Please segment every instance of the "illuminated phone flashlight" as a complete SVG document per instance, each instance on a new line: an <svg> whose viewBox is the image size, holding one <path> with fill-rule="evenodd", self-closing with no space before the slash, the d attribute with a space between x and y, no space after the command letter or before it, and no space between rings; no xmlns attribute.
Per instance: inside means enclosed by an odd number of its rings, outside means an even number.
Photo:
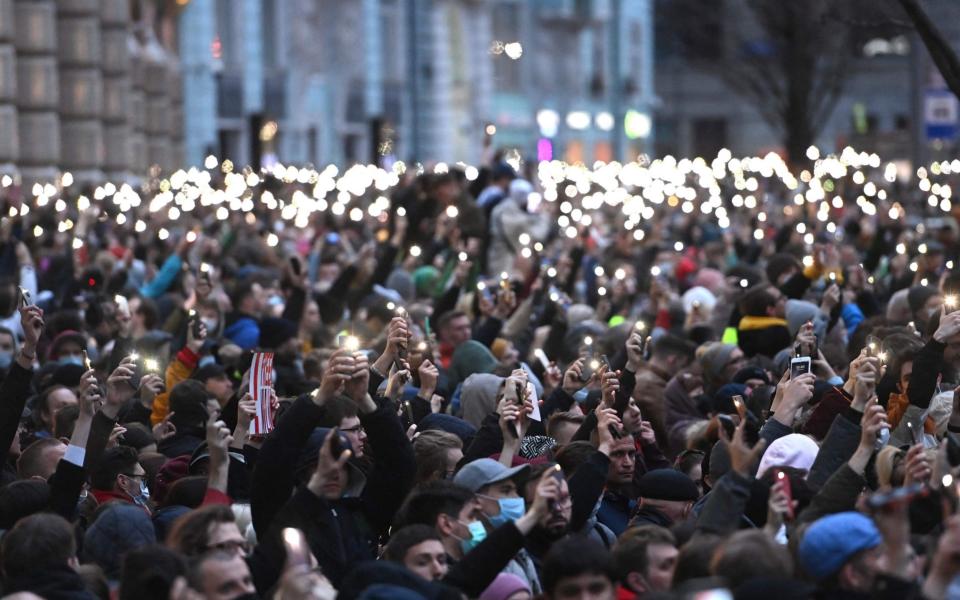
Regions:
<svg viewBox="0 0 960 600"><path fill-rule="evenodd" d="M415 245L410 247L410 252L409 250L411 256L414 257L418 257L420 256L422 252L420 247Z"/></svg>
<svg viewBox="0 0 960 600"><path fill-rule="evenodd" d="M467 261L469 257L467 253L465 252L460 252L458 256L459 260L463 262Z"/></svg>
<svg viewBox="0 0 960 600"><path fill-rule="evenodd" d="M208 273L211 271L211 267L208 263L202 262L200 265L200 271L203 273Z"/></svg>
<svg viewBox="0 0 960 600"><path fill-rule="evenodd" d="M508 290L510 285L509 278L509 274L505 271L500 274L500 287L504 290Z"/></svg>
<svg viewBox="0 0 960 600"><path fill-rule="evenodd" d="M601 365L600 361L596 358L592 358L589 363L589 365L590 369L595 371L599 369Z"/></svg>
<svg viewBox="0 0 960 600"><path fill-rule="evenodd" d="M396 307L394 303L392 302L388 302L386 305L387 309L390 310L394 310Z"/></svg>
<svg viewBox="0 0 960 600"><path fill-rule="evenodd" d="M590 336L586 336L583 338L583 342L585 346L589 347L593 345L593 338Z"/></svg>
<svg viewBox="0 0 960 600"><path fill-rule="evenodd" d="M196 241L197 237L197 233L194 231L188 231L185 237L188 243L192 243Z"/></svg>
<svg viewBox="0 0 960 600"><path fill-rule="evenodd" d="M476 284L476 286L477 290L483 292L486 288L486 283L481 281Z"/></svg>
<svg viewBox="0 0 960 600"><path fill-rule="evenodd" d="M828 275L829 280L833 282L834 282L837 280L837 276L835 272L830 272Z"/></svg>
<svg viewBox="0 0 960 600"><path fill-rule="evenodd" d="M958 300L957 295L953 294L948 294L950 295L945 296L944 302L946 307L952 309L957 307Z"/></svg>
<svg viewBox="0 0 960 600"><path fill-rule="evenodd" d="M646 330L646 325L644 321L640 320L635 323L634 327L638 332L642 332Z"/></svg>
<svg viewBox="0 0 960 600"><path fill-rule="evenodd" d="M153 358L144 358L144 367L146 371L151 372L159 372L159 361Z"/></svg>
<svg viewBox="0 0 960 600"><path fill-rule="evenodd" d="M396 306L395 308L395 312L396 316L406 318L407 316L407 311L401 306Z"/></svg>
<svg viewBox="0 0 960 600"><path fill-rule="evenodd" d="M661 271L660 267L655 265L656 266L651 267L650 272L651 276L657 277L661 275Z"/></svg>
<svg viewBox="0 0 960 600"><path fill-rule="evenodd" d="M139 358L140 358L138 353L134 351L135 352L131 352L128 356L129 359L135 362L139 360Z"/></svg>
<svg viewBox="0 0 960 600"><path fill-rule="evenodd" d="M623 268L619 268L615 271L614 276L617 280L621 280L625 279L626 273L624 269Z"/></svg>
<svg viewBox="0 0 960 600"><path fill-rule="evenodd" d="M602 297L606 295L607 291L605 287L599 287L597 291L597 295Z"/></svg>
<svg viewBox="0 0 960 600"><path fill-rule="evenodd" d="M559 293L554 291L555 292L551 292L550 296L550 300L555 303L560 301L560 295Z"/></svg>
<svg viewBox="0 0 960 600"><path fill-rule="evenodd" d="M740 287L745 289L746 288L748 287L748 283L747 279L741 279L739 283Z"/></svg>
<svg viewBox="0 0 960 600"><path fill-rule="evenodd" d="M346 336L343 342L343 348L351 352L359 351L360 343L359 339L355 336Z"/></svg>
<svg viewBox="0 0 960 600"><path fill-rule="evenodd" d="M547 269L547 273L548 277L553 278L557 277L557 272L556 268L552 267L551 267Z"/></svg>
<svg viewBox="0 0 960 600"><path fill-rule="evenodd" d="M421 341L417 346L417 350L421 352L423 352L427 351L428 347L427 343L425 341Z"/></svg>

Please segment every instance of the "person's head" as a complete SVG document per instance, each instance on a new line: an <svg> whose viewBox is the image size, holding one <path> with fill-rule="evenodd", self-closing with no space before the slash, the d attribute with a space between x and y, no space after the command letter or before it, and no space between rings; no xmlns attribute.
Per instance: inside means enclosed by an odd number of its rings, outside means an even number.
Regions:
<svg viewBox="0 0 960 600"><path fill-rule="evenodd" d="M398 526L420 524L434 527L449 555L458 558L471 549L485 537L485 529L480 520L483 514L479 503L471 490L450 481L438 480L418 485L408 496L398 514Z"/></svg>
<svg viewBox="0 0 960 600"><path fill-rule="evenodd" d="M228 506L216 504L203 506L189 512L176 520L167 537L167 545L172 549L188 557L197 557L212 551L218 551L235 554L242 556L246 554L247 544L236 523L234 513Z"/></svg>
<svg viewBox="0 0 960 600"><path fill-rule="evenodd" d="M641 507L655 509L667 517L674 523L680 522L689 516L693 504L699 497L699 490L694 482L686 475L674 469L658 469L647 472L639 479L637 487L641 500Z"/></svg>
<svg viewBox="0 0 960 600"><path fill-rule="evenodd" d="M463 442L457 435L441 430L430 430L419 433L414 440L413 445L417 467L416 483L439 479L452 479L457 465L463 457Z"/></svg>
<svg viewBox="0 0 960 600"><path fill-rule="evenodd" d="M823 517L808 527L800 542L798 554L800 564L804 571L823 587L853 592L870 592L879 567L882 537L876 526L868 516L854 512L842 512Z"/></svg>
<svg viewBox="0 0 960 600"><path fill-rule="evenodd" d="M208 600L232 600L255 592L252 577L246 562L243 557L235 553L219 551L213 551L202 556L193 563L188 575L188 580L190 587L199 592Z"/></svg>
<svg viewBox="0 0 960 600"><path fill-rule="evenodd" d="M234 386L224 367L218 364L210 364L199 368L194 374L192 378L202 383L207 393L208 397L216 398L221 407L225 406L228 403L234 392Z"/></svg>
<svg viewBox="0 0 960 600"><path fill-rule="evenodd" d="M571 521L573 504L567 481L558 465L550 463L536 465L532 467L526 480L523 491L525 503L532 505L536 496L536 489L545 473L549 471L557 477L559 486L556 498L552 502L551 509L543 515L537 524L541 531L547 534L551 539L558 539L567 533Z"/></svg>
<svg viewBox="0 0 960 600"><path fill-rule="evenodd" d="M52 362L67 363L81 365L83 364L83 353L87 347L83 335L76 331L72 330L66 330L60 333L54 339L48 352L48 357Z"/></svg>
<svg viewBox="0 0 960 600"><path fill-rule="evenodd" d="M943 302L943 297L936 287L928 286L914 286L909 289L907 296L907 300L912 314L912 318L922 332L925 326L938 311L940 306Z"/></svg>
<svg viewBox="0 0 960 600"><path fill-rule="evenodd" d="M139 463L138 454L134 448L119 446L106 450L103 454L99 462L91 474L91 484L94 489L104 491L110 491L127 496L133 500L149 498L149 492L146 486L146 472Z"/></svg>
<svg viewBox="0 0 960 600"><path fill-rule="evenodd" d="M699 450L683 450L677 457L675 461L675 468L686 475L697 484L703 493L702 485L703 481L703 464L705 453Z"/></svg>
<svg viewBox="0 0 960 600"><path fill-rule="evenodd" d="M40 479L27 479L12 482L0 488L0 530L10 529L21 518L47 510L50 502L50 487L47 482Z"/></svg>
<svg viewBox="0 0 960 600"><path fill-rule="evenodd" d="M775 287L767 284L762 284L748 291L740 301L739 308L742 315L747 316L784 318L786 309L786 296Z"/></svg>
<svg viewBox="0 0 960 600"><path fill-rule="evenodd" d="M176 384L169 393L169 404L171 415L170 422L174 424L178 432L205 427L208 416L207 401L210 396L204 384L197 380L189 379Z"/></svg>
<svg viewBox="0 0 960 600"><path fill-rule="evenodd" d="M77 406L78 400L74 392L65 386L61 385L55 385L44 391L38 399L37 403L34 409L36 416L34 420L37 426L43 430L52 433L54 428L55 415L62 408L69 406Z"/></svg>
<svg viewBox="0 0 960 600"><path fill-rule="evenodd" d="M464 312L458 311L450 311L440 316L437 322L437 331L439 340L453 347L456 347L470 339L472 334L470 319Z"/></svg>
<svg viewBox="0 0 960 600"><path fill-rule="evenodd" d="M571 442L575 433L576 433L585 418L581 415L568 412L556 412L547 420L546 431L547 435L552 438L557 442L557 446L561 447Z"/></svg>
<svg viewBox="0 0 960 600"><path fill-rule="evenodd" d="M394 532L384 551L384 559L401 564L411 571L428 581L435 581L440 580L446 575L448 568L446 551L437 532L434 528L427 525L416 524L404 527Z"/></svg>
<svg viewBox="0 0 960 600"><path fill-rule="evenodd" d="M795 256L788 253L778 253L770 257L767 262L765 269L765 273L769 282L773 285L779 287L783 286L792 276L801 271L802 265Z"/></svg>
<svg viewBox="0 0 960 600"><path fill-rule="evenodd" d="M666 371L672 376L690 364L694 357L696 347L690 342L677 336L666 334L656 339L653 343L651 358L651 362Z"/></svg>
<svg viewBox="0 0 960 600"><path fill-rule="evenodd" d="M637 594L670 590L678 556L675 537L668 529L654 525L644 525L630 529L621 536L612 551L612 560L616 576L624 587Z"/></svg>
<svg viewBox="0 0 960 600"><path fill-rule="evenodd" d="M41 438L22 450L17 461L17 474L19 479L27 479L34 478L46 480L55 472L57 464L66 451L66 445L56 438Z"/></svg>
<svg viewBox="0 0 960 600"><path fill-rule="evenodd" d="M724 384L732 380L733 376L744 366L745 362L743 351L736 345L715 342L702 347L698 352L698 360L703 372L705 389L711 394Z"/></svg>
<svg viewBox="0 0 960 600"><path fill-rule="evenodd" d="M546 600L612 600L615 596L615 574L606 548L592 539L581 537L570 537L553 544L545 558L541 578Z"/></svg>
<svg viewBox="0 0 960 600"><path fill-rule="evenodd" d="M4 535L0 544L0 565L5 576L22 575L32 573L42 573L47 570L68 566L74 568L78 567L76 540L73 526L60 516L46 513L39 513L22 519Z"/></svg>
<svg viewBox="0 0 960 600"><path fill-rule="evenodd" d="M58 410L54 417L54 425L52 433L54 437L64 441L68 441L72 435L73 430L76 422L79 417L79 405L68 405Z"/></svg>
<svg viewBox="0 0 960 600"><path fill-rule="evenodd" d="M17 349L16 338L11 330L5 327L0 327L0 369L5 369L9 367L12 362Z"/></svg>
<svg viewBox="0 0 960 600"><path fill-rule="evenodd" d="M633 478L636 460L636 448L632 438L628 437L624 437L620 439L615 440L609 455L610 460L608 470L607 481L608 485L612 485L619 486L629 484Z"/></svg>
<svg viewBox="0 0 960 600"><path fill-rule="evenodd" d="M743 530L732 535L717 549L710 563L710 569L713 574L724 578L732 589L749 580L758 577L767 577L789 579L793 574L792 559L784 546L777 543L766 533L760 530Z"/></svg>
<svg viewBox="0 0 960 600"><path fill-rule="evenodd" d="M491 525L496 527L509 520L514 520L523 515L525 506L516 480L527 474L528 464L509 469L493 459L485 458L470 462L461 469L454 478L454 482L470 489L476 494L484 514Z"/></svg>
<svg viewBox="0 0 960 600"><path fill-rule="evenodd" d="M338 395L327 402L325 406L325 414L321 422L322 427L338 427L340 431L350 442L354 458L360 458L364 456L364 447L367 437L365 430L360 421L356 403L346 396Z"/></svg>
<svg viewBox="0 0 960 600"><path fill-rule="evenodd" d="M264 288L260 283L247 279L237 283L230 297L231 304L234 310L240 313L255 317L259 317L264 310L266 300Z"/></svg>
<svg viewBox="0 0 960 600"><path fill-rule="evenodd" d="M167 600L170 596L170 590L177 578L187 574L187 563L181 555L165 547L158 545L148 545L128 551L124 556L120 581L119 600Z"/></svg>

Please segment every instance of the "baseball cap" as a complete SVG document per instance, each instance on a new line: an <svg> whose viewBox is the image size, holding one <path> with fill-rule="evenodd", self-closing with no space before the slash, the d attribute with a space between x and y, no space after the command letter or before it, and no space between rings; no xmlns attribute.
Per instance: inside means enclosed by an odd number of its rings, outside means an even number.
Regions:
<svg viewBox="0 0 960 600"><path fill-rule="evenodd" d="M837 572L852 556L861 551L878 546L882 540L881 535L872 519L862 514L850 511L829 515L814 522L807 530L799 546L799 559L804 570L817 580L822 580Z"/></svg>
<svg viewBox="0 0 960 600"><path fill-rule="evenodd" d="M521 465L509 469L497 461L489 458L482 458L470 462L457 473L454 479L454 483L466 487L475 493L486 486L524 474L529 470L529 465Z"/></svg>

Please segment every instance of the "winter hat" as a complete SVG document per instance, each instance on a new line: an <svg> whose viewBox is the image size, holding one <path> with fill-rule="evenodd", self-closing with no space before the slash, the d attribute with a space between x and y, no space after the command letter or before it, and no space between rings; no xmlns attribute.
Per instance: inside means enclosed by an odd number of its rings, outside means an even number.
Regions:
<svg viewBox="0 0 960 600"><path fill-rule="evenodd" d="M486 346L474 340L468 340L457 347L453 354L448 375L452 384L460 382L475 373L489 373L497 366L498 362L496 358Z"/></svg>
<svg viewBox="0 0 960 600"><path fill-rule="evenodd" d="M701 310L707 313L712 312L717 302L716 296L705 287L696 286L691 288L684 293L682 297L682 302L684 310L688 314L692 312L694 305L698 303Z"/></svg>
<svg viewBox="0 0 960 600"><path fill-rule="evenodd" d="M283 318L267 317L262 320L260 324L260 334L259 343L262 348L267 349L276 349L289 340L297 336L297 325L292 321Z"/></svg>
<svg viewBox="0 0 960 600"><path fill-rule="evenodd" d="M499 574L494 580L480 595L478 600L507 600L514 594L522 591L531 592L530 586L527 582L516 575L504 572Z"/></svg>
<svg viewBox="0 0 960 600"><path fill-rule="evenodd" d="M692 285L705 288L716 296L724 288L725 280L723 273L717 270L709 268L705 268L699 270L693 278Z"/></svg>
<svg viewBox="0 0 960 600"><path fill-rule="evenodd" d="M84 537L83 550L85 561L94 562L101 566L109 579L116 579L120 575L123 557L128 551L157 542L154 527L148 514L138 505L117 502L103 511L87 530Z"/></svg>
<svg viewBox="0 0 960 600"><path fill-rule="evenodd" d="M882 542L882 536L871 518L856 512L842 512L819 519L808 528L799 545L799 561L804 570L817 580L822 580L837 572L849 559L860 551L876 547Z"/></svg>
<svg viewBox="0 0 960 600"><path fill-rule="evenodd" d="M712 401L713 412L732 414L738 412L733 401L734 396L746 397L747 389L745 385L737 383L729 383L722 386L713 394Z"/></svg>
<svg viewBox="0 0 960 600"><path fill-rule="evenodd" d="M732 383L745 384L748 380L755 379L763 381L764 384L768 385L772 384L767 373L763 368L756 366L748 366L741 369L735 373L732 379Z"/></svg>
<svg viewBox="0 0 960 600"><path fill-rule="evenodd" d="M415 292L417 297L432 297L435 292L436 284L440 277L439 271L434 266L420 266L413 272L412 277Z"/></svg>
<svg viewBox="0 0 960 600"><path fill-rule="evenodd" d="M464 420L444 413L433 413L423 418L419 423L417 430L420 432L432 430L439 430L454 434L461 439L465 449L476 434L477 428ZM484 377L487 375L473 375L470 379L478 377Z"/></svg>
<svg viewBox="0 0 960 600"><path fill-rule="evenodd" d="M169 490L176 481L188 475L190 456L184 455L168 460L162 465L155 478L151 487L153 494L153 498L158 502L162 502Z"/></svg>
<svg viewBox="0 0 960 600"><path fill-rule="evenodd" d="M531 183L523 179L516 179L511 181L508 192L510 198L521 207L526 208L529 195L533 193L534 189Z"/></svg>
<svg viewBox="0 0 960 600"><path fill-rule="evenodd" d="M672 468L663 468L647 472L639 479L637 487L640 497L653 500L676 501L694 501L698 499L700 494L695 482L685 474Z"/></svg>
<svg viewBox="0 0 960 600"><path fill-rule="evenodd" d="M703 370L704 376L707 382L714 384L719 383L727 383L719 381L733 353L738 347L732 344L716 343L712 343L699 355L699 362Z"/></svg>
<svg viewBox="0 0 960 600"><path fill-rule="evenodd" d="M504 378L490 373L476 373L469 376L463 383L461 387L460 398L463 420L477 430L485 418L496 409L497 401L497 393Z"/></svg>
<svg viewBox="0 0 960 600"><path fill-rule="evenodd" d="M416 294L415 281L412 275L403 269L395 269L389 276L385 283L386 287L396 291L405 301L410 301L414 299Z"/></svg>
<svg viewBox="0 0 960 600"><path fill-rule="evenodd" d="M795 338L801 327L808 321L814 321L819 312L819 308L811 302L800 300L791 299L786 302L785 313L789 331L791 338Z"/></svg>
<svg viewBox="0 0 960 600"><path fill-rule="evenodd" d="M769 468L786 466L809 471L814 462L819 451L819 446L808 436L801 434L789 434L774 441L765 451L759 465L756 478L760 479Z"/></svg>

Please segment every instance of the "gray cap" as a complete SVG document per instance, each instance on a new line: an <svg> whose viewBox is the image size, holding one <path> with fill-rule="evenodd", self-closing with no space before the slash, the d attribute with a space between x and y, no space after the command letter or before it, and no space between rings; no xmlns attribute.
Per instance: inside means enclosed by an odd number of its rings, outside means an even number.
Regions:
<svg viewBox="0 0 960 600"><path fill-rule="evenodd" d="M515 477L529 470L529 465L524 464L513 468L508 468L497 461L489 458L482 458L470 462L459 471L454 478L454 483L466 487L475 493L486 486Z"/></svg>

